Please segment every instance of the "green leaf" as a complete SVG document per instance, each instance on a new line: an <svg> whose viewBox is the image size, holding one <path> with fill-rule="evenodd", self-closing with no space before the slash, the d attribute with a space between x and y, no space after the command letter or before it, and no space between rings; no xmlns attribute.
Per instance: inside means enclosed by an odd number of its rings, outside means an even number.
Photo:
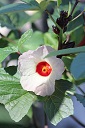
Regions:
<svg viewBox="0 0 85 128"><path fill-rule="evenodd" d="M79 53L84 52L85 52L85 46L81 46L83 47L70 48L56 51L52 52L45 57L47 58L48 57L60 55L71 54Z"/></svg>
<svg viewBox="0 0 85 128"><path fill-rule="evenodd" d="M75 45L77 46L80 42L84 36L85 35L84 31L83 26L84 21L82 15L81 16L72 21L68 24L67 32L65 33L70 34L71 40L75 41ZM81 8L77 7L74 12L73 19L78 16L81 12L81 10L78 10Z"/></svg>
<svg viewBox="0 0 85 128"><path fill-rule="evenodd" d="M25 32L21 37L18 43L18 47L20 52L24 52L31 49L32 50L36 49L38 47L44 43L43 34L42 33L37 31L33 33L33 31L31 30L29 30Z"/></svg>
<svg viewBox="0 0 85 128"><path fill-rule="evenodd" d="M9 54L13 53L18 52L18 49L15 47L14 46L10 47L0 48L0 64Z"/></svg>
<svg viewBox="0 0 85 128"><path fill-rule="evenodd" d="M45 45L49 45L55 49L59 48L58 47L58 37L55 36L55 34L46 32L44 35L44 39Z"/></svg>
<svg viewBox="0 0 85 128"><path fill-rule="evenodd" d="M2 69L0 69L0 103L4 104L6 109L7 109L12 119L17 122L19 121L26 115L32 104L35 100L35 96L32 94L22 89L21 84L20 86L19 79L15 76L11 76L8 74Z"/></svg>
<svg viewBox="0 0 85 128"><path fill-rule="evenodd" d="M1 38L0 41L0 48L3 48L8 46L8 41L7 41L3 38Z"/></svg>
<svg viewBox="0 0 85 128"><path fill-rule="evenodd" d="M7 5L0 8L0 14L4 14L16 12L30 10L39 10L39 7L34 4L31 2L29 4L23 3L16 3Z"/></svg>
<svg viewBox="0 0 85 128"><path fill-rule="evenodd" d="M29 3L31 1L36 1L34 0L20 0L27 3Z"/></svg>
<svg viewBox="0 0 85 128"><path fill-rule="evenodd" d="M27 3L30 3L31 1L31 4L35 4L38 5L38 2L35 0L20 0Z"/></svg>
<svg viewBox="0 0 85 128"><path fill-rule="evenodd" d="M68 17L70 15L72 7L71 2L69 0L69 4L68 13Z"/></svg>
<svg viewBox="0 0 85 128"><path fill-rule="evenodd" d="M26 31L21 37L18 42L18 48L20 52L23 52L23 46L25 43L29 43L29 39L30 39L33 33L32 29L31 29L27 31Z"/></svg>
<svg viewBox="0 0 85 128"><path fill-rule="evenodd" d="M29 21L30 16L24 12L20 13L22 12L17 12L19 13L13 13L0 15L0 22L2 27L6 26L7 27L11 29L16 29L23 26L25 23ZM22 19L23 19L23 20L22 21Z"/></svg>
<svg viewBox="0 0 85 128"><path fill-rule="evenodd" d="M40 7L43 12L47 7L49 5L50 1L41 1L40 3Z"/></svg>
<svg viewBox="0 0 85 128"><path fill-rule="evenodd" d="M57 125L62 119L67 117L73 114L73 104L71 99L69 99L71 98L65 95L66 91L71 89L72 85L73 84L69 82L64 80L59 80L61 81L56 81L56 89L54 93L52 93L54 94L48 97L46 97L44 105L45 109L45 111L52 124Z"/></svg>
<svg viewBox="0 0 85 128"><path fill-rule="evenodd" d="M75 94L76 97L79 102L83 104L84 108L85 106L85 96L84 96L80 94Z"/></svg>
<svg viewBox="0 0 85 128"><path fill-rule="evenodd" d="M77 55L74 59L71 64L70 70L72 74L75 78L75 79L79 79L83 78L81 79L85 78L85 53L81 53Z"/></svg>
<svg viewBox="0 0 85 128"><path fill-rule="evenodd" d="M3 69L5 70L5 71L11 75L14 75L17 71L17 66L10 66Z"/></svg>
<svg viewBox="0 0 85 128"><path fill-rule="evenodd" d="M83 79L81 79L75 80L75 85L79 85L83 83L85 83L85 78Z"/></svg>
<svg viewBox="0 0 85 128"><path fill-rule="evenodd" d="M57 6L61 6L60 5L62 2L62 0L57 0Z"/></svg>
<svg viewBox="0 0 85 128"><path fill-rule="evenodd" d="M62 57L62 59L64 63L66 68L70 71L70 67L73 59L69 57L64 57L66 56Z"/></svg>

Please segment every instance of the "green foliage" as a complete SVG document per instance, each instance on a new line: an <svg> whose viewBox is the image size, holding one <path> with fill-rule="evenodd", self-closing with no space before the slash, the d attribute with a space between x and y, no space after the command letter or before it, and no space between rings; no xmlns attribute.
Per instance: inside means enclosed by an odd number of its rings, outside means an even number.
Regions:
<svg viewBox="0 0 85 128"><path fill-rule="evenodd" d="M67 26L67 31L63 34L68 35L70 35L70 40L75 41L75 45L77 46L80 42L84 36L85 35L84 31L83 26L84 21L82 15L81 15L77 18L76 18L81 12L81 8L79 3L78 5L74 11L72 18L72 21L69 22ZM65 0L61 2L63 3L58 7L60 8L55 7L54 10L54 12L52 16L56 22L57 18L59 18L60 14L60 12L61 10L68 11L68 15L69 15L72 9L72 7L74 4L72 1L70 4L69 0ZM52 25L54 25L53 21L50 19L48 19L48 24L49 28L53 29L52 28ZM75 21L74 19L75 17Z"/></svg>
<svg viewBox="0 0 85 128"><path fill-rule="evenodd" d="M52 33L48 33L48 32L44 34L44 39L45 45L49 45L55 49L59 48L58 47L58 37L56 37L56 35Z"/></svg>
<svg viewBox="0 0 85 128"><path fill-rule="evenodd" d="M76 19L69 23L67 31L67 35L68 34L70 33L71 37L71 40L74 40L76 44L77 45L78 45L84 36L85 34L84 35L83 22L84 24L83 17L81 16L77 19ZM73 16L76 17L79 13L80 15L80 11L76 12L77 13ZM81 36L80 37L80 35L81 35Z"/></svg>
<svg viewBox="0 0 85 128"><path fill-rule="evenodd" d="M77 55L74 59L71 64L70 70L75 79L79 79L83 78L81 79L85 78L85 53L81 53Z"/></svg>
<svg viewBox="0 0 85 128"><path fill-rule="evenodd" d="M2 103L6 106L5 107L8 111L12 119L17 122L23 118L28 112L28 111L30 108L33 102L35 101L36 97L36 96L22 89L18 78L15 76L11 76L8 74L2 69L0 69L0 103Z"/></svg>
<svg viewBox="0 0 85 128"><path fill-rule="evenodd" d="M57 6L59 6L62 2L62 0L57 0Z"/></svg>
<svg viewBox="0 0 85 128"><path fill-rule="evenodd" d="M28 22L32 22L41 17L41 13L39 12L38 12L31 16L29 15L25 12L17 11L16 13L15 11L12 13L8 13L1 15L0 16L0 22L2 27L7 26L5 27L9 28L13 30L18 29L24 25L24 24ZM3 8L2 4L1 7Z"/></svg>
<svg viewBox="0 0 85 128"><path fill-rule="evenodd" d="M30 3L29 4L23 3L14 3L16 4L11 4L4 6L0 8L0 14L4 14L17 12L21 11L32 10L38 10L39 8L39 7Z"/></svg>
<svg viewBox="0 0 85 128"><path fill-rule="evenodd" d="M52 124L57 125L58 121L59 122L64 118L68 117L68 116L73 114L73 104L71 98L69 96L65 95L66 91L68 90L70 91L72 87L72 83L69 82L64 80L59 80L61 81L56 81L56 89L54 93L52 93L54 94L48 97L46 97L45 101L45 105L44 105L46 113Z"/></svg>
<svg viewBox="0 0 85 128"><path fill-rule="evenodd" d="M68 70L69 71L70 71L70 67L73 59L70 57L65 57L65 55L62 59L65 65Z"/></svg>
<svg viewBox="0 0 85 128"><path fill-rule="evenodd" d="M22 12L17 12L19 13L15 13L11 14L13 13L9 14L0 15L0 22L2 27L6 26L7 27L11 29L16 29L23 26L27 21L28 23L30 16L29 18L29 14L28 16L25 12L20 13ZM22 21L22 19L23 19L23 20Z"/></svg>
<svg viewBox="0 0 85 128"><path fill-rule="evenodd" d="M62 119L67 117L73 114L73 103L71 99L71 95L72 95L76 96L77 100L85 106L85 98L83 95L75 93L75 86L73 85L75 82L75 85L79 85L84 82L85 82L85 46L77 47L85 35L85 33L83 25L85 18L80 14L81 12L81 6L79 3L78 5L74 11L72 16L72 20L67 24L67 31L61 33L61 39L59 34L54 34L52 28L53 24L56 28L57 17L58 19L60 17L60 13L62 10L67 11L68 11L68 16L69 16L72 10L73 4L74 6L74 1L70 2L69 1L71 0L46 0L38 1L41 3L39 3L35 0L20 0L23 2L21 3L15 3L6 5L1 3L0 4L0 23L1 27L6 27L11 29L6 38L2 33L3 32L0 33L1 37L0 42L0 66L5 68L0 68L0 103L5 105L5 107L8 111L10 116L13 120L17 122L19 121L26 115L30 118L32 118L32 104L34 104L36 100L37 101L44 102L44 109L48 117L52 124L57 125ZM39 96L37 96L32 92L28 92L22 89L21 85L20 84L20 77L21 77L17 69L17 66L14 66L6 67L6 61L4 67L2 63L6 57L9 56L9 62L12 58L13 60L11 52L12 53L20 52L20 54L29 50L34 50L40 46L43 45L48 45L57 50L53 52L52 52L48 55L45 57L50 57L54 56L63 57L61 58L63 61L66 69L61 78L65 80L60 80L56 81L55 86L55 92L50 96L43 97ZM44 33L38 30L37 29L35 21L39 19L40 18L44 18L42 17L46 16L43 21L48 24L48 31L44 32ZM28 22L29 22L33 29L28 30L25 28L27 30L24 34L23 32L25 31L20 28ZM75 47L73 48L69 48L68 44L73 41L75 42ZM48 18L47 17L45 9L47 9L49 14L51 11L53 8L54 10L51 17L50 13ZM36 12L32 15L28 15L25 11L34 11ZM60 42L62 46L58 51ZM63 44L67 46L66 49L63 48ZM69 38L68 40L68 36L69 34ZM16 59L18 58L17 56Z"/></svg>
<svg viewBox="0 0 85 128"><path fill-rule="evenodd" d="M71 54L79 53L84 52L85 52L85 46L81 46L83 47L71 48L60 50L53 52L52 52L45 57L48 57L60 55Z"/></svg>
<svg viewBox="0 0 85 128"><path fill-rule="evenodd" d="M8 46L10 47L0 48L0 64L9 54L13 53L18 52L18 48L17 48L13 46Z"/></svg>
<svg viewBox="0 0 85 128"><path fill-rule="evenodd" d="M40 7L43 12L49 4L49 1L41 1L40 3Z"/></svg>
<svg viewBox="0 0 85 128"><path fill-rule="evenodd" d="M8 73L13 76L17 71L17 66L10 66L3 69Z"/></svg>
<svg viewBox="0 0 85 128"><path fill-rule="evenodd" d="M39 48L39 46L44 44L43 34L42 33L37 31L33 33L33 31L31 30L26 31L24 34L23 34L18 42L18 46L19 50L21 53L27 51L31 49L32 50L36 49L38 46Z"/></svg>

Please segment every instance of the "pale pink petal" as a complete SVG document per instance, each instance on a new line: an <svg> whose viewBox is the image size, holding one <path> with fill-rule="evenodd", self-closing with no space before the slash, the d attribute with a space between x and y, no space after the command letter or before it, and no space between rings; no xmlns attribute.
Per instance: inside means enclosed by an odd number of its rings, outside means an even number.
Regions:
<svg viewBox="0 0 85 128"><path fill-rule="evenodd" d="M30 58L26 59L22 59L20 58L18 62L18 67L21 74L22 75L26 75L27 76L35 73L36 71L36 62L35 64L34 59L28 59Z"/></svg>
<svg viewBox="0 0 85 128"><path fill-rule="evenodd" d="M24 89L28 91L35 91L36 87L37 87L47 82L49 78L50 77L45 77L38 75L40 74L34 73L36 74L33 74L29 76L23 76L21 77L20 82L23 88Z"/></svg>
<svg viewBox="0 0 85 128"><path fill-rule="evenodd" d="M53 78L57 80L61 79L62 75L62 74L64 71L65 70L63 61L61 59L54 57L50 57L45 59L47 63L48 62L52 67L52 75L55 77Z"/></svg>
<svg viewBox="0 0 85 128"><path fill-rule="evenodd" d="M44 59L44 57L48 54L50 54L48 53L54 51L54 49L49 46L46 46L44 45L40 47L33 52L33 55L34 57Z"/></svg>
<svg viewBox="0 0 85 128"><path fill-rule="evenodd" d="M21 55L20 55L19 59L26 59L34 57L32 56L33 50L28 50L30 51L25 52Z"/></svg>
<svg viewBox="0 0 85 128"><path fill-rule="evenodd" d="M55 89L55 82L50 80L46 82L46 83L39 86L35 89L35 94L38 95L44 96L48 95L49 96L50 94L51 96Z"/></svg>
<svg viewBox="0 0 85 128"><path fill-rule="evenodd" d="M55 51L52 47L48 46L43 46L43 58L48 54L51 52Z"/></svg>

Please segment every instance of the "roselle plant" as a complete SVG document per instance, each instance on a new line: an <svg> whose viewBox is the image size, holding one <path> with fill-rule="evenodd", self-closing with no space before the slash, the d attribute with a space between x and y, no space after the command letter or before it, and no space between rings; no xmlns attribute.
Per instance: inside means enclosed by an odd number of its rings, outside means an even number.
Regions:
<svg viewBox="0 0 85 128"><path fill-rule="evenodd" d="M57 125L62 119L74 114L74 110L72 97L76 97L79 102L85 107L85 91L81 89L81 83L85 83L85 4L85 0L71 0L73 1L67 0L68 1L62 0L22 0L18 3L16 3L5 5L2 3L0 3L1 8L0 9L0 23L1 27L6 27L11 30L6 37L0 32L1 39L0 44L0 97L0 103L5 105L6 110L7 109L12 120L16 122L20 121L25 115L29 115L32 106L39 102L43 103L43 106L45 115L45 119L48 118L53 125ZM42 17L43 13L49 17L44 19L47 23L48 28L44 33L33 26L36 26L34 22ZM9 61L13 59L13 55L16 55L17 61L17 66L7 66L7 58L9 55ZM23 29L21 29L26 23L30 23L31 27L30 29L23 32ZM29 15L26 11L34 11L33 15ZM78 88L83 94L78 94L75 89ZM49 125L46 122L45 126ZM75 120L79 123L79 121ZM5 62L5 67L4 65Z"/></svg>

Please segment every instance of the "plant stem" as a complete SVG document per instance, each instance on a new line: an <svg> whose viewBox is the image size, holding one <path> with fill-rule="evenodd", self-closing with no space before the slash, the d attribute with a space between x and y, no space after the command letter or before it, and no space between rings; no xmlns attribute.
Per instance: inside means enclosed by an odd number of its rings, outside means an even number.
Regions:
<svg viewBox="0 0 85 128"><path fill-rule="evenodd" d="M75 116L71 115L70 117L81 126L85 128L85 124L81 123Z"/></svg>
<svg viewBox="0 0 85 128"><path fill-rule="evenodd" d="M73 13L75 8L76 8L77 5L79 1L77 0L76 0L74 5L70 14L72 16Z"/></svg>
<svg viewBox="0 0 85 128"><path fill-rule="evenodd" d="M0 33L0 36L10 43L16 43L16 42L6 37ZM17 54L21 55L21 54L18 50Z"/></svg>
<svg viewBox="0 0 85 128"><path fill-rule="evenodd" d="M48 14L50 18L59 30L61 31L61 28L56 22L53 18L48 11L49 10L45 10L47 14Z"/></svg>
<svg viewBox="0 0 85 128"><path fill-rule="evenodd" d="M85 11L82 11L80 14L73 19L72 18L71 22L75 20L81 16L81 14L82 16Z"/></svg>
<svg viewBox="0 0 85 128"><path fill-rule="evenodd" d="M59 40L58 38L59 41L58 50L61 50L62 48L62 39L63 31L61 29L59 36Z"/></svg>
<svg viewBox="0 0 85 128"><path fill-rule="evenodd" d="M6 37L0 33L1 38L2 37L10 43L16 43L16 42Z"/></svg>
<svg viewBox="0 0 85 128"><path fill-rule="evenodd" d="M59 39L58 38L59 43L58 50L62 49L62 36L63 32L61 28L56 22L53 18L48 11L47 9L46 12L49 16L50 18L58 29L60 30Z"/></svg>

